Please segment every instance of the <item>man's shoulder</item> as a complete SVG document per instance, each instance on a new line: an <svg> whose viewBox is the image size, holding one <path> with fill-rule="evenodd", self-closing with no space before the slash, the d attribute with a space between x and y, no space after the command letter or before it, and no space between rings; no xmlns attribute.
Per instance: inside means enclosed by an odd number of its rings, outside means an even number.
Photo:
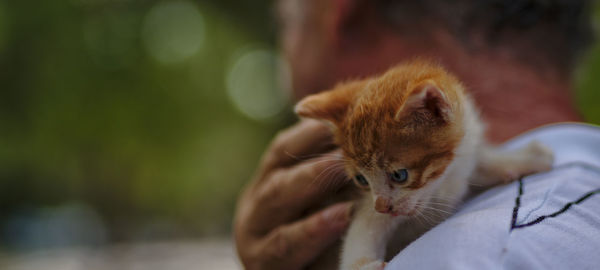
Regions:
<svg viewBox="0 0 600 270"><path fill-rule="evenodd" d="M540 269L589 268L591 261L599 262L595 254L600 248L600 205L600 127L585 124L570 123L545 126L522 134L502 146L507 149L514 149L525 145L533 140L537 140L553 149L556 158L554 168L550 171L529 176L507 185L494 188L469 201L453 216L421 237L411 244L391 261L388 269L401 269L413 267L421 269L494 269L498 268L515 269ZM581 258L573 261L574 257Z"/></svg>

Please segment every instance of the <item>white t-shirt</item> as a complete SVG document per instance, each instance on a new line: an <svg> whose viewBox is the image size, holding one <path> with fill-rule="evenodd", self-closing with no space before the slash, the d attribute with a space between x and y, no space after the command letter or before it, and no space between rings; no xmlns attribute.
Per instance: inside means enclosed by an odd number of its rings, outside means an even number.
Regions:
<svg viewBox="0 0 600 270"><path fill-rule="evenodd" d="M511 149L520 147L535 139L552 148L555 154L555 163L552 171L529 176L510 184L494 188L469 201L453 216L434 228L412 243L390 261L386 269L577 269L600 269L600 127L575 123L545 126L526 133L505 144L504 148Z"/></svg>

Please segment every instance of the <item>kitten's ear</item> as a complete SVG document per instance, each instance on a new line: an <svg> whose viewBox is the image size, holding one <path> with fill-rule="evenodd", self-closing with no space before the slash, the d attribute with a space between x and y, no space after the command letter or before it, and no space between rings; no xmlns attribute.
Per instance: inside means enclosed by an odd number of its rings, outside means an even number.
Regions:
<svg viewBox="0 0 600 270"><path fill-rule="evenodd" d="M435 82L431 80L427 80L415 87L409 95L404 103L396 113L395 120L399 121L410 114L419 110L427 110L435 119L431 120L440 120L446 122L452 118L452 113L449 101L448 99L441 89L437 86Z"/></svg>
<svg viewBox="0 0 600 270"><path fill-rule="evenodd" d="M363 88L365 83L362 81L356 81L337 85L334 89L305 97L295 107L296 114L303 117L329 121L336 125L340 124L344 118L346 113L352 102L357 91L359 91Z"/></svg>

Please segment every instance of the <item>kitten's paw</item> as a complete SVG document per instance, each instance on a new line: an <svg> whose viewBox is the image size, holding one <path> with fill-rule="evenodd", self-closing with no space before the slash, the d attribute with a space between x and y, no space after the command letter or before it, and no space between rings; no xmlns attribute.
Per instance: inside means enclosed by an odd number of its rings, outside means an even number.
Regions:
<svg viewBox="0 0 600 270"><path fill-rule="evenodd" d="M509 183L516 180L520 178L521 176L518 170L516 170L508 168L503 168L498 174L498 179L499 177L501 183L504 184Z"/></svg>
<svg viewBox="0 0 600 270"><path fill-rule="evenodd" d="M381 261L373 261L359 268L361 270L382 270L385 268L386 264L385 262Z"/></svg>
<svg viewBox="0 0 600 270"><path fill-rule="evenodd" d="M554 157L552 150L546 146L537 141L532 141L526 146L514 152L514 156L510 160L496 163L492 168L495 169L494 173L499 179L501 183L508 183L528 175L548 171L552 168Z"/></svg>
<svg viewBox="0 0 600 270"><path fill-rule="evenodd" d="M523 168L520 176L523 176L536 173L548 171L552 168L552 165L554 161L554 155L552 150L538 141L532 141L525 147L526 158L523 164Z"/></svg>
<svg viewBox="0 0 600 270"><path fill-rule="evenodd" d="M342 269L363 270L382 270L386 267L386 263L380 260L374 260L366 258L361 258L354 263L349 267L342 267Z"/></svg>

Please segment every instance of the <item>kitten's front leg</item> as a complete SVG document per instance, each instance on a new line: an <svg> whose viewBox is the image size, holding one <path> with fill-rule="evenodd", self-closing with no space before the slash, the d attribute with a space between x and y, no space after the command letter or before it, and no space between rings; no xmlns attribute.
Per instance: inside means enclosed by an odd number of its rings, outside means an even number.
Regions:
<svg viewBox="0 0 600 270"><path fill-rule="evenodd" d="M525 147L511 151L503 151L487 146L482 149L479 154L479 161L476 173L471 181L476 185L481 186L489 186L501 183L506 183L518 179L523 176L551 170L554 158L552 150L537 141L533 141Z"/></svg>
<svg viewBox="0 0 600 270"><path fill-rule="evenodd" d="M344 242L342 251L341 266L342 270L351 270L383 269L385 265L384 259L388 240L398 225L403 219L403 217L394 217L390 215L376 212L371 201L370 195L368 195L362 200L361 200L354 218L351 224Z"/></svg>

